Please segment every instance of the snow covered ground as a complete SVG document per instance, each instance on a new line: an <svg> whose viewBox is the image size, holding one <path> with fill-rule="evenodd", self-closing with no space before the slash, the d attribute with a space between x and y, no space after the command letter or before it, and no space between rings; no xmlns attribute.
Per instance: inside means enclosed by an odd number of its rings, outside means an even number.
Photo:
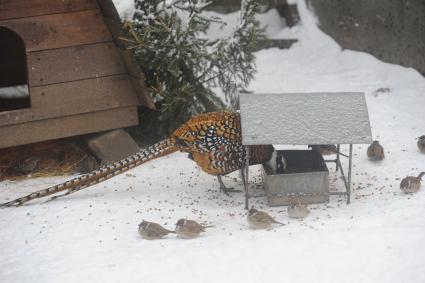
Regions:
<svg viewBox="0 0 425 283"><path fill-rule="evenodd" d="M29 95L29 94L27 85L17 85L19 86L8 87L4 87L0 88L0 98L6 98L25 97Z"/></svg>
<svg viewBox="0 0 425 283"><path fill-rule="evenodd" d="M366 95L374 138L380 140L386 150L386 159L378 163L369 162L366 157L366 145L356 145L353 176L354 187L352 203L347 206L343 197L331 197L330 204L312 205L310 217L302 221L288 219L285 207L269 208L261 198L251 202L288 225L268 231L254 231L247 228L242 193L228 197L219 193L216 179L202 172L183 154L177 153L149 163L71 196L48 203L38 201L21 207L0 210L0 282L311 282L425 282L425 184L417 194L411 196L402 194L399 189L400 178L425 171L425 155L418 151L415 138L425 133L425 79L415 70L381 62L368 54L341 49L333 40L318 30L313 17L306 9L304 2L299 1L302 25L281 31L277 37L297 37L300 41L288 50L268 49L257 53L258 74L250 89L260 92L364 91ZM143 219L157 222L171 229L177 220L185 217L213 225L201 238L184 240L169 236L162 240L150 241L140 239L136 227ZM60 182L66 178L43 178L16 182L0 182L0 203L5 201ZM132 0L114 0L123 16ZM236 173L223 179L227 184L241 188ZM331 178L331 186L342 189L340 183Z"/></svg>

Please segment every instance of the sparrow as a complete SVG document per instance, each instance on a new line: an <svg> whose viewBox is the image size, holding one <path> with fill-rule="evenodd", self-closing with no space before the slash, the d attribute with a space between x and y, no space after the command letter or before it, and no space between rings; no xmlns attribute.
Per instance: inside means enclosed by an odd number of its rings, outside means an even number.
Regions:
<svg viewBox="0 0 425 283"><path fill-rule="evenodd" d="M423 135L419 137L418 136L418 140L417 145L419 149L422 153L425 153L425 135Z"/></svg>
<svg viewBox="0 0 425 283"><path fill-rule="evenodd" d="M166 229L159 224L152 222L145 221L143 220L139 225L138 231L142 238L150 240L159 239L171 233L175 233L177 232Z"/></svg>
<svg viewBox="0 0 425 283"><path fill-rule="evenodd" d="M319 145L308 145L308 147L312 149L314 151L318 152L323 155L328 155L337 154L338 151L336 146L333 144L323 144ZM343 154L340 152L339 154L343 156L348 157L347 155Z"/></svg>
<svg viewBox="0 0 425 283"><path fill-rule="evenodd" d="M385 157L384 151L383 147L378 143L380 142L376 140L368 147L367 151L367 155L370 160L377 161L383 160Z"/></svg>
<svg viewBox="0 0 425 283"><path fill-rule="evenodd" d="M247 220L247 221L250 227L254 229L269 229L275 224L286 225L273 219L270 215L265 212L261 211L259 211L253 207L248 211Z"/></svg>
<svg viewBox="0 0 425 283"><path fill-rule="evenodd" d="M199 236L201 232L205 232L205 228L214 227L212 226L204 226L193 220L183 219L179 219L176 224L176 226L175 230L177 234L180 238L189 239L194 238Z"/></svg>
<svg viewBox="0 0 425 283"><path fill-rule="evenodd" d="M288 207L288 214L290 218L301 219L302 219L308 216L310 212L310 211L307 206L302 200L298 199L291 201L291 203Z"/></svg>
<svg viewBox="0 0 425 283"><path fill-rule="evenodd" d="M421 172L417 177L412 176L408 176L402 179L401 183L400 184L400 189L405 193L415 193L420 189L421 185L421 179L425 174L425 172Z"/></svg>
<svg viewBox="0 0 425 283"><path fill-rule="evenodd" d="M32 172L36 169L39 162L41 158L39 157L29 157L20 160L15 168L22 173L27 174L31 173Z"/></svg>

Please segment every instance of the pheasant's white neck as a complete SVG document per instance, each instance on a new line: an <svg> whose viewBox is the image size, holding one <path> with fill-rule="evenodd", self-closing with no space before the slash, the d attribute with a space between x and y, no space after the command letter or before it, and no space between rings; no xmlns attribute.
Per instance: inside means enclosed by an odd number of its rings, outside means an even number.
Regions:
<svg viewBox="0 0 425 283"><path fill-rule="evenodd" d="M287 167L287 163L285 158L282 153L279 153L274 149L270 158L266 163L275 173L279 171L281 174Z"/></svg>

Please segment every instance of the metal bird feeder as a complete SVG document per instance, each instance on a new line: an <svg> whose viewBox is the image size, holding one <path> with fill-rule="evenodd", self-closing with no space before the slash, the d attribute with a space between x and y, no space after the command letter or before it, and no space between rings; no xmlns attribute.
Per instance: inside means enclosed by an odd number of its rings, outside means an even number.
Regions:
<svg viewBox="0 0 425 283"><path fill-rule="evenodd" d="M346 195L347 204L350 204L353 144L370 144L372 140L369 118L364 93L346 92L348 93L317 93L245 94L240 96L240 109L242 133L242 142L246 150L246 159L242 172L245 194L245 205L248 209L250 197L266 196L270 205L288 205L293 197L300 198L307 203L321 203L329 201L329 195ZM288 165L287 169L279 175L266 165L262 165L263 185L266 194L257 195L250 192L248 161L250 145L267 145L265 144L284 145L308 145L337 144L336 158L331 160L324 160L320 153L310 150L286 150L282 151ZM340 173L345 185L345 191L335 192L329 192L329 173L326 163L331 162L336 163L336 171ZM340 145L349 145L347 176L345 173L340 158Z"/></svg>

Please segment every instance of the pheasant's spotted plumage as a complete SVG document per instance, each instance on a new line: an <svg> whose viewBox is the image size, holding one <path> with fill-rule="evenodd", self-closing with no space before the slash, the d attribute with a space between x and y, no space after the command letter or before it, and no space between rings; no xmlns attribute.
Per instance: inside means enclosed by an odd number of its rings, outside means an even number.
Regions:
<svg viewBox="0 0 425 283"><path fill-rule="evenodd" d="M127 158L109 165L105 166L90 173L63 183L28 195L1 205L2 206L8 206L21 205L31 200L55 194L64 191L65 193L54 198L70 194L87 187L96 184L153 159L178 151L187 152L190 158L194 160L205 172L215 176L224 175L242 168L246 155L245 150L242 144L241 133L240 117L239 113L233 112L210 112L193 117L179 128L167 139L150 146ZM271 145L260 145L256 146L250 146L250 165L263 163L269 160L272 154L273 149Z"/></svg>

